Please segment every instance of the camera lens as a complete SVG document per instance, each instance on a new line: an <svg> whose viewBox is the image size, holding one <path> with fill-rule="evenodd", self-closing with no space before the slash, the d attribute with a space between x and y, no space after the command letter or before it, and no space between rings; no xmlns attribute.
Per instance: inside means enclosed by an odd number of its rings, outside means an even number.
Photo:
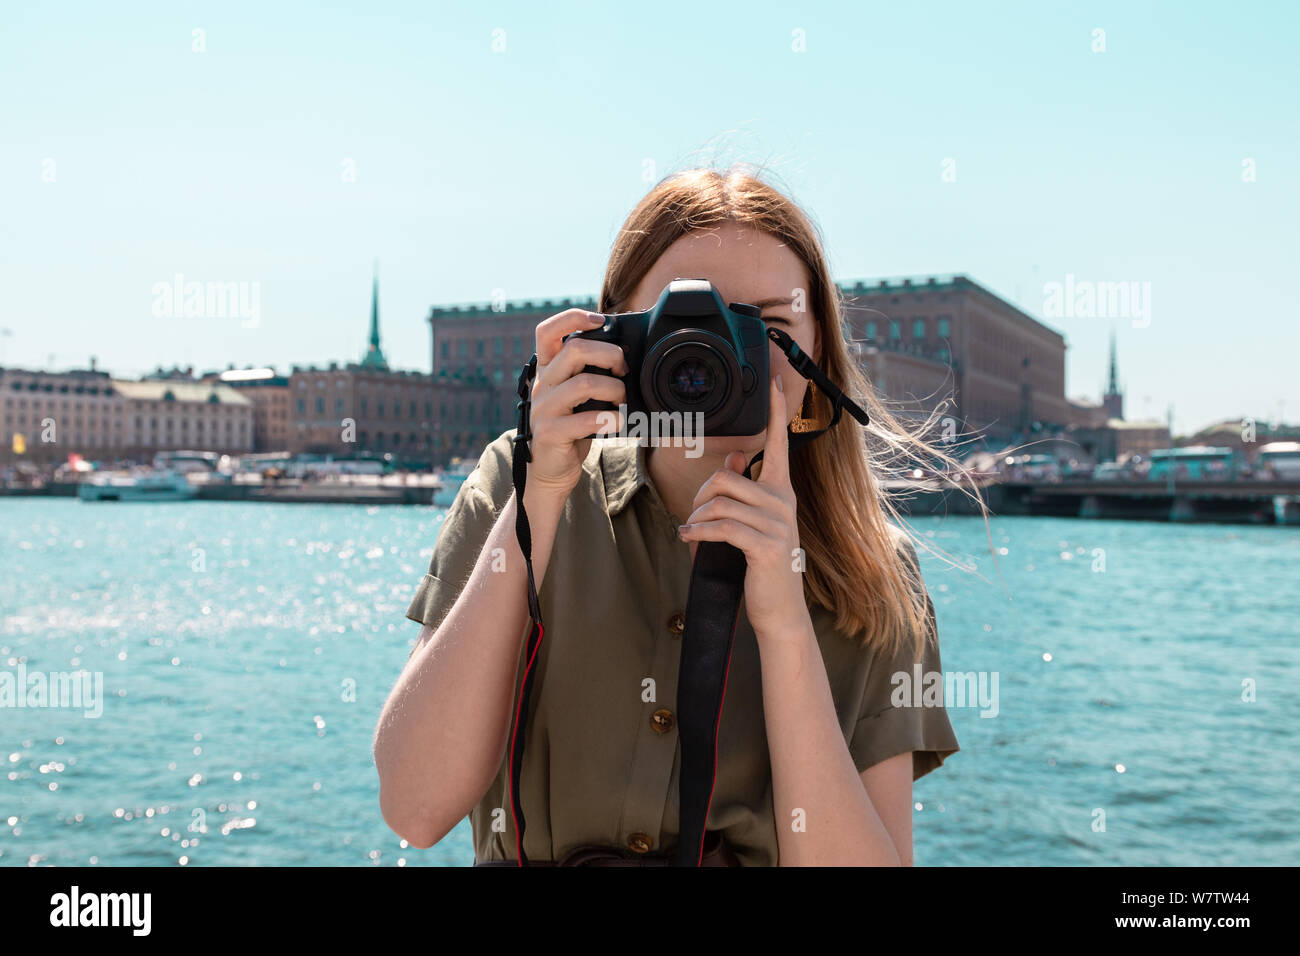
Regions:
<svg viewBox="0 0 1300 956"><path fill-rule="evenodd" d="M684 404L695 405L707 399L716 386L717 377L713 368L699 356L688 356L676 363L669 373L667 383L668 389L672 396Z"/></svg>
<svg viewBox="0 0 1300 956"><path fill-rule="evenodd" d="M641 374L642 391L649 411L704 416L700 427L715 427L717 423L730 421L743 396L739 389L740 369L731 355L734 351L726 341L708 331L695 328L686 328L672 331L649 349Z"/></svg>

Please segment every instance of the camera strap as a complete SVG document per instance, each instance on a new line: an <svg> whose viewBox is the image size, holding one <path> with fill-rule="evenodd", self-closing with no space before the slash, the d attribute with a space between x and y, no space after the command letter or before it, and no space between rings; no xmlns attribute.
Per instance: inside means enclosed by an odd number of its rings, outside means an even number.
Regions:
<svg viewBox="0 0 1300 956"><path fill-rule="evenodd" d="M678 680L678 724L681 753L679 772L679 838L674 860L676 866L699 866L703 855L705 828L716 779L717 737L747 564L741 551L726 542L701 542L697 546L688 593ZM543 637L543 623L532 563L531 531L524 504L527 466L531 459L531 386L536 375L537 359L535 353L522 369L518 381L517 426L512 455L512 472L516 509L516 535L527 570L529 625L524 657L525 667L510 741L509 776L511 811L516 830L517 865L528 865L522 842L526 824L520 794L520 780L524 742L523 731L536 678L536 664ZM833 403L830 423L820 430L792 435L789 440L790 453L825 433L838 423L845 409L864 426L870 422L866 412L844 394L784 330L769 326L766 334L786 355L795 371L816 384ZM761 450L745 467L745 478L762 458Z"/></svg>

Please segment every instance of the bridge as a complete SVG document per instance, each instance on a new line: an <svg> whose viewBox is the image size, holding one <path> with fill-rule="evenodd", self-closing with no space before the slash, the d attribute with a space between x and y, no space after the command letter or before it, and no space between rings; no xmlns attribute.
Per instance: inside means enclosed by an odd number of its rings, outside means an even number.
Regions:
<svg viewBox="0 0 1300 956"><path fill-rule="evenodd" d="M1171 485L1165 480L1096 481L1082 480L991 482L981 487L990 511L996 514L1162 521L1300 525L1300 480L1241 480L1233 481L1180 479ZM889 490L905 494L899 505L914 514L973 514L979 511L963 494L932 481L905 484L888 482Z"/></svg>

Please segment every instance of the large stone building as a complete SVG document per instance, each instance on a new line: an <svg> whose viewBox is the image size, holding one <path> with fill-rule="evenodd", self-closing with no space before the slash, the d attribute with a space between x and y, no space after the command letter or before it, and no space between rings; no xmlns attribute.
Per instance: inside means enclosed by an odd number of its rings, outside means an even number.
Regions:
<svg viewBox="0 0 1300 956"><path fill-rule="evenodd" d="M157 451L190 449L235 455L250 452L253 447L253 405L246 398L230 387L217 382L187 381L176 379L149 379L140 381L114 380L113 385L126 404L127 457L146 461Z"/></svg>
<svg viewBox="0 0 1300 956"><path fill-rule="evenodd" d="M126 454L132 434L127 414L129 408L107 373L95 369L54 372L0 367L0 402L3 406L4 440L0 452L0 461L26 460L36 463L64 462L73 452L89 459L122 457Z"/></svg>
<svg viewBox="0 0 1300 956"><path fill-rule="evenodd" d="M948 400L958 433L981 436L990 448L1046 436L1060 430L1071 420L1064 392L1066 343L1062 335L963 275L942 278L846 283L840 286L845 302L846 336L859 343L869 378L896 411L913 418L924 418L942 401Z"/></svg>
<svg viewBox="0 0 1300 956"><path fill-rule="evenodd" d="M871 381L889 402L896 413L920 420L946 399L957 433L977 432L995 447L1061 430L1071 420L1064 393L1065 338L965 276L913 281L841 284L846 308L846 333L856 346ZM515 386L519 368L533 351L535 326L543 319L570 307L596 309L597 301L589 298L433 307L428 318L432 334L432 366L436 378L459 375L486 379L495 390L486 435L496 434L514 425Z"/></svg>
<svg viewBox="0 0 1300 956"><path fill-rule="evenodd" d="M289 378L288 396L292 426L287 447L293 452L351 456L390 455L396 460L415 466L443 463L456 456L477 456L496 433L497 395L487 376L465 373L435 375L391 369L381 349L379 330L378 283L373 284L369 341L360 363L330 363L327 367L295 366Z"/></svg>

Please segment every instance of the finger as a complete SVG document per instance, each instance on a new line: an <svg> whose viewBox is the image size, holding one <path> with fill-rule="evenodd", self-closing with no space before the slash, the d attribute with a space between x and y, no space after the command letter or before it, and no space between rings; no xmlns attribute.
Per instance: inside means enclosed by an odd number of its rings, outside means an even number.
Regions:
<svg viewBox="0 0 1300 956"><path fill-rule="evenodd" d="M764 536L750 526L733 519L720 519L684 525L679 529L679 536L683 540L696 542L703 541L727 542L747 554L756 554L764 541Z"/></svg>
<svg viewBox="0 0 1300 956"><path fill-rule="evenodd" d="M539 369L537 380L547 385L557 385L580 372L588 365L606 369L619 376L627 376L629 370L623 349L613 343L577 337L572 337L565 341L554 358Z"/></svg>
<svg viewBox="0 0 1300 956"><path fill-rule="evenodd" d="M623 420L621 412L617 410L597 410L577 413L538 421L533 431L534 439L546 444L573 442L594 435L615 434L622 430Z"/></svg>
<svg viewBox="0 0 1300 956"><path fill-rule="evenodd" d="M621 379L598 373L580 373L551 388L542 389L533 401L533 416L544 415L558 417L572 414L575 407L590 399L610 402L618 406L626 401L626 386Z"/></svg>
<svg viewBox="0 0 1300 956"><path fill-rule="evenodd" d="M771 382L769 390L769 418L761 470L758 480L762 485L785 485L789 483L788 419L786 399L783 384L782 376L778 373Z"/></svg>
<svg viewBox="0 0 1300 956"><path fill-rule="evenodd" d="M605 323L605 317L599 313L574 308L566 310L543 320L536 328L535 334L536 350L539 365L549 364L561 349L564 336L576 331L596 329Z"/></svg>
<svg viewBox="0 0 1300 956"><path fill-rule="evenodd" d="M782 502L770 489L728 468L716 472L707 479L697 493L691 507L696 508L712 498L721 496L730 497L755 506L770 508ZM743 460L743 453L732 453L739 455Z"/></svg>
<svg viewBox="0 0 1300 956"><path fill-rule="evenodd" d="M689 525L722 519L732 519L747 525L765 536L779 536L784 528L781 520L763 508L727 497L716 497L708 500L696 508L687 519L685 523Z"/></svg>

